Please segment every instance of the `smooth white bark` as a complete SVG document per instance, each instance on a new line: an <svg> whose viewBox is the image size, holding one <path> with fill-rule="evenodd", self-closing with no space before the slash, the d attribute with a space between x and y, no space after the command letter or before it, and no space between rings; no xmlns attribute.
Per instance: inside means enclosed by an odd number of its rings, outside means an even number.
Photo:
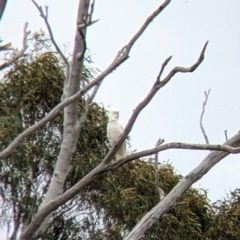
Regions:
<svg viewBox="0 0 240 240"><path fill-rule="evenodd" d="M141 239L145 232L169 210L177 201L180 196L194 183L200 179L204 175L213 167L220 161L230 154L226 152L215 151L211 151L201 163L180 181L170 192L167 196L147 213L137 224L132 230L123 240L136 240ZM223 144L233 147L240 147L240 132L233 137Z"/></svg>

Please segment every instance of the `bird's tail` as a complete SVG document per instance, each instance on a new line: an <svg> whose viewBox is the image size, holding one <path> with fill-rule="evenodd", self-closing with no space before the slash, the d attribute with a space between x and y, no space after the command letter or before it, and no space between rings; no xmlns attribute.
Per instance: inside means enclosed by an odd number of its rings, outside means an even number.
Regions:
<svg viewBox="0 0 240 240"><path fill-rule="evenodd" d="M126 155L126 143L124 142L117 151L115 155L114 160L116 161L122 158L126 157L127 153Z"/></svg>

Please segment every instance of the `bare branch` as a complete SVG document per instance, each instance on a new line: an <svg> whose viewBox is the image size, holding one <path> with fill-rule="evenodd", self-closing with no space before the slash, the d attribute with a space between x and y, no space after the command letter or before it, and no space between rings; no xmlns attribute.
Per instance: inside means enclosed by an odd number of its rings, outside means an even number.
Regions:
<svg viewBox="0 0 240 240"><path fill-rule="evenodd" d="M50 202L61 194L65 183L72 158L75 151L80 132L78 128L78 111L77 113L78 105L77 101L67 106L64 110L63 132L62 137L63 139L54 169L47 192L41 205L38 210L40 211ZM77 93L79 89L81 80L81 75L83 67L83 59L80 60L76 58L80 52L83 52L84 44L83 42L84 40L79 33L78 29L76 29L75 36L75 40L73 49L71 65L70 69L70 73L64 84L64 94L69 97ZM23 233L23 236L28 234L28 238L35 238L43 235L48 227L54 212L50 212L40 224L39 228L32 231L27 231L28 227ZM80 24L84 22L88 12L89 6L89 0L79 0L76 24ZM48 13L48 9L46 7L46 17Z"/></svg>
<svg viewBox="0 0 240 240"><path fill-rule="evenodd" d="M120 65L129 57L125 54L124 56L120 57L118 56L122 54L120 49L120 53L117 54L117 56L109 66L97 77L91 82L76 93L73 95L67 98L50 111L50 113L45 117L35 124L33 125L15 138L11 144L6 148L0 152L0 159L7 157L14 149L18 147L21 142L27 137L35 131L41 127L49 121L56 117L57 115L63 108L79 99L87 92L93 87L103 80L107 76ZM137 33L130 41L127 46L128 46L128 55L133 45L146 29L151 21L160 13L161 13L170 2L170 0L166 0L152 15L150 15L146 21ZM126 47L122 48L125 49Z"/></svg>
<svg viewBox="0 0 240 240"><path fill-rule="evenodd" d="M155 174L155 185L156 189L159 194L159 199L160 201L164 198L165 194L163 190L160 186L159 179L160 179L159 176L158 160L158 153L159 152L155 153L155 160L154 164ZM156 148L161 145L164 141L163 139L159 138L159 139L156 143L155 148ZM161 183L162 185L162 182Z"/></svg>
<svg viewBox="0 0 240 240"><path fill-rule="evenodd" d="M204 144L194 144L188 143L174 142L170 142L172 143L168 143L161 145L161 146L146 150L132 154L116 162L114 162L108 165L107 170L112 169L112 166L114 166L114 169L132 160L144 157L161 152L166 150L173 149L202 150L206 150L219 151L226 152L230 154L236 154L240 153L240 147L233 147L225 145Z"/></svg>
<svg viewBox="0 0 240 240"><path fill-rule="evenodd" d="M196 69L204 59L204 54L208 42L206 42L201 53L199 58L197 62L188 68L181 67L177 67L173 68L167 76L161 81L160 81L159 77L165 66L169 62L170 58L167 58L163 64L157 78L157 80L154 84L151 90L144 100L140 103L134 111L126 127L122 136L119 141L109 152L103 161L103 162L108 163L126 138L133 126L133 125L142 109L148 104L160 88L164 87L171 79L177 72L190 72ZM93 82L97 82L94 85L102 79L97 78L85 87L81 90L61 103L57 105L54 109L52 109L48 115L16 137L12 143L0 153L0 159L5 157L9 155L23 140L25 138L45 124L47 122L54 118L64 107L75 101L79 98L85 93L86 89L90 89L89 85L93 84Z"/></svg>
<svg viewBox="0 0 240 240"><path fill-rule="evenodd" d="M158 75L155 83L156 85L160 83L159 82L161 78L163 72L169 61L171 60L172 56L169 56L164 62L161 67L160 71Z"/></svg>
<svg viewBox="0 0 240 240"><path fill-rule="evenodd" d="M55 48L58 54L59 54L68 70L67 71L69 72L70 65L67 59L59 47L54 38L52 30L50 25L48 21L48 6L45 6L46 15L44 12L41 6L39 6L35 0L32 0L33 4L35 5L39 12L41 17L42 17L46 25L51 41Z"/></svg>
<svg viewBox="0 0 240 240"><path fill-rule="evenodd" d="M205 99L203 103L202 112L200 118L200 127L206 143L209 144L209 141L206 133L202 123L204 114L205 112L205 107L207 103L209 94L210 94L211 89L209 89L208 92L204 91L205 97Z"/></svg>
<svg viewBox="0 0 240 240"><path fill-rule="evenodd" d="M31 224L27 227L26 232L30 232L39 227L39 223L41 223L49 213L53 211L71 199L76 195L96 178L105 172L115 169L130 161L134 160L141 157L147 156L163 151L171 149L178 149L201 150L215 150L215 152L211 152L210 154L223 156L219 161L230 153L240 153L240 147L235 147L240 145L240 133L236 135L223 145L194 144L182 143L174 142L161 145L152 149L147 150L129 155L125 158L107 165L103 163L103 162L94 169L84 177L70 189L55 199L50 202L38 213L36 215ZM208 162L211 166L216 164L216 162L211 162L212 157ZM26 234L22 239L28 239ZM206 174L200 171L199 170L199 174ZM168 195L167 195L162 201L163 203ZM189 178L190 174L184 178ZM200 165L204 163L202 162ZM173 204L175 204L175 200ZM194 180L197 181L198 179Z"/></svg>
<svg viewBox="0 0 240 240"><path fill-rule="evenodd" d="M177 200L190 186L201 178L205 174L215 165L229 154L228 152L211 151L207 156L200 164L180 181L170 192L167 196L147 213L137 224L132 230L123 240L133 240L140 239L147 230L160 218L166 213L168 212L171 207L173 207ZM231 146L231 148L237 147L239 152L240 140L240 132L226 142L221 146Z"/></svg>
<svg viewBox="0 0 240 240"><path fill-rule="evenodd" d="M49 114L38 122L27 129L16 137L10 145L6 148L0 152L0 159L7 157L14 149L18 147L23 140L35 131L54 118L63 108L79 99L83 95L93 86L100 82L103 78L102 75L104 75L107 70L106 70L81 90L77 92L77 93L66 99L51 110ZM157 78L158 81L155 82L153 87L150 92L144 100L138 105L128 123L122 136L119 141L112 149L105 158L104 161L108 162L113 157L116 152L118 148L123 142L131 130L134 123L141 110L149 103L158 90L166 85L174 75L178 72L189 72L194 71L191 69L196 69L196 67L200 65L204 58L204 53L208 42L206 42L203 49L197 62L190 67L189 68L177 67L171 70L171 72L161 81ZM164 67L170 59L168 57L163 64L162 69L161 67L160 73Z"/></svg>
<svg viewBox="0 0 240 240"><path fill-rule="evenodd" d="M229 130L225 130L224 132L225 134L225 138L227 142L228 138L227 131Z"/></svg>
<svg viewBox="0 0 240 240"><path fill-rule="evenodd" d="M0 71L7 67L8 67L18 60L24 53L26 50L28 46L27 45L27 38L30 33L30 31L27 31L28 23L25 23L24 27L24 31L22 45L22 49L19 51L12 57L8 60L2 64L0 66Z"/></svg>
<svg viewBox="0 0 240 240"><path fill-rule="evenodd" d="M94 88L93 91L86 101L83 111L79 120L79 128L81 129L82 126L85 121L86 118L89 110L89 108L92 102L98 91L100 87L100 84L102 83L97 84Z"/></svg>
<svg viewBox="0 0 240 240"><path fill-rule="evenodd" d="M208 40L204 45L204 46L201 52L198 60L192 66L188 67L174 67L166 77L162 80L160 80L160 77L167 63L170 61L171 57L167 58L162 65L160 72L157 77L157 79L152 88L148 94L142 102L140 102L134 111L121 137L116 145L112 147L112 148L104 159L103 162L105 163L109 163L118 149L126 138L130 132L137 118L141 111L145 108L155 95L158 91L160 89L164 87L171 79L176 73L180 72L185 73L194 71L201 63L204 59L204 55L208 42Z"/></svg>
<svg viewBox="0 0 240 240"><path fill-rule="evenodd" d="M147 28L149 25L154 19L157 16L164 10L171 1L172 0L165 0L152 14L148 17L143 25L139 30L133 37L126 46L122 48L122 49L119 53L116 58L127 57L131 49L134 44L139 38Z"/></svg>

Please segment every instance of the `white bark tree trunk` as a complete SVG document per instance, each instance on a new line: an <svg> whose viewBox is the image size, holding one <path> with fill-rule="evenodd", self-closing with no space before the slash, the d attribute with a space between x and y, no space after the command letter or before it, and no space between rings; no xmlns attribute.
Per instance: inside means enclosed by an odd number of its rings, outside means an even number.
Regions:
<svg viewBox="0 0 240 240"><path fill-rule="evenodd" d="M75 151L80 131L78 121L78 100L69 105L64 108L63 139L58 157L47 193L45 198L40 208L40 211L52 200L56 198L62 194L63 188L68 172L73 155ZM88 14L89 0L80 0L79 3L77 18L75 39L72 62L69 77L67 73L66 75L67 77L65 85L64 94L66 98L70 97L79 91L80 86L82 69L83 65L83 54L85 50L84 41L83 36L79 32L78 26L85 23L85 18ZM34 234L34 237L41 235L45 232L48 226L52 216L51 212L44 220L39 228L36 232L28 232L27 236L23 231L21 239L30 239ZM78 58L82 55L81 59Z"/></svg>
<svg viewBox="0 0 240 240"><path fill-rule="evenodd" d="M240 133L237 134L222 146L205 144L207 145L176 143L170 143L156 147L156 148L130 155L125 158L113 163L110 160L131 130L138 116L142 110L152 99L157 92L168 83L175 74L180 72L183 73L193 72L203 61L207 43L205 44L201 53L197 61L190 67L174 67L165 78L161 79L162 74L171 57L167 58L163 64L156 81L146 98L136 107L119 141L100 164L66 192L62 194L63 188L80 133L81 124L79 124L77 109L78 105L78 99L90 89L103 81L103 79L125 61L129 57L129 53L134 44L139 38L156 16L158 15L167 7L171 0L165 0L146 20L143 25L127 44L121 49L112 63L94 80L80 90L81 75L83 63L83 58L86 47L85 37L87 24L90 16L88 8L90 0L79 0L78 14L77 17L75 41L70 71L67 71L63 97L67 99L54 108L47 116L31 127L22 133L5 149L0 154L0 159L9 155L24 139L43 125L55 117L60 110L64 108L63 139L54 171L49 187L48 191L38 213L34 216L33 220L24 230L19 240L30 240L44 233L48 226L53 211L71 199L96 178L104 172L112 170L126 163L131 160L146 156L162 151L173 148L178 149L194 149L217 150L212 152L203 160L201 164L192 171L181 181L177 184L169 194L150 211L146 214L126 237L125 240L141 239L145 232L176 203L178 198L195 182L210 170L217 163L231 153L238 153L240 150L235 148L240 146ZM26 40L28 33L25 28L24 35L23 53L26 48ZM1 12L3 8L0 1L0 20L1 18ZM79 122L84 123L84 115ZM94 8L90 7L90 14ZM8 66L11 62L7 65L2 65L3 67ZM232 146L231 148L224 145Z"/></svg>

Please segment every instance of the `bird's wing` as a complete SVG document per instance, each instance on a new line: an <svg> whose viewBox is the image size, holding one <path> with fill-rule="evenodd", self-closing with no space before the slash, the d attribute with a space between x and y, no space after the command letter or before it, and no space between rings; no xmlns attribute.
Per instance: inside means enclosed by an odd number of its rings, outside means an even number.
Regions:
<svg viewBox="0 0 240 240"><path fill-rule="evenodd" d="M123 129L121 125L118 121L112 121L108 123L107 127L107 131L108 139L111 145L112 145L116 144L119 139L119 138L123 131Z"/></svg>

